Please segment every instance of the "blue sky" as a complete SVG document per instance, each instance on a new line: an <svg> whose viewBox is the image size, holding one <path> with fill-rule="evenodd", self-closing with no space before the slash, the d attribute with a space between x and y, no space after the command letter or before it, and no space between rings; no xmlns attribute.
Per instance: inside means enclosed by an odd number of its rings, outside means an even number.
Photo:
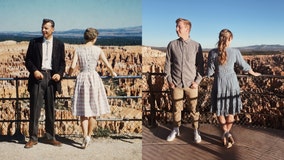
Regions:
<svg viewBox="0 0 284 160"><path fill-rule="evenodd" d="M266 44L279 44L284 45L284 14L283 10L284 2L283 0L142 0L142 18L143 30L142 34L143 38L143 45L163 47L167 46L168 42L177 38L175 30L175 20L180 17L188 19L192 22L191 38L199 42L203 48L211 48L216 47L216 43L218 40L218 35L221 29L226 28L230 29L233 32L234 36L231 46L236 47Z"/></svg>
<svg viewBox="0 0 284 160"><path fill-rule="evenodd" d="M72 29L84 29L88 27L94 27L99 29L106 28L116 28L138 26L142 26L142 0L0 0L0 21L1 19L0 31L40 31L43 18L49 18L55 20L55 30L62 31Z"/></svg>
<svg viewBox="0 0 284 160"><path fill-rule="evenodd" d="M0 21L1 19L0 31L40 31L42 18L50 18L54 20L56 24L56 30L61 31L72 29L84 29L88 27L94 27L99 29L106 28L116 28L136 26L142 26L143 45L149 46L166 47L169 41L177 38L175 30L175 20L180 17L188 19L192 22L191 38L201 43L203 48L214 48L218 38L218 34L221 29L226 28L230 29L234 33L233 47L267 44L277 44L284 45L284 14L283 10L284 0L0 0Z"/></svg>

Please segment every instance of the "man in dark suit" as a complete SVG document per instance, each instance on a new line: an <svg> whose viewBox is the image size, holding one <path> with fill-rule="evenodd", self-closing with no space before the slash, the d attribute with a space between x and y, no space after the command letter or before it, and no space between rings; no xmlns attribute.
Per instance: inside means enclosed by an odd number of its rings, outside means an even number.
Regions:
<svg viewBox="0 0 284 160"><path fill-rule="evenodd" d="M26 57L25 62L26 67L30 73L28 83L28 90L30 94L30 113L29 130L30 140L25 144L25 148L30 148L38 143L38 124L42 106L44 101L45 107L45 120L46 142L52 145L57 146L61 146L61 143L55 139L55 129L54 131L55 113L54 107L55 101L55 95L56 91L61 92L61 79L65 70L65 50L64 43L57 39L53 37L54 27L55 25L53 20L47 19L43 19L42 26L42 37L36 38L31 40L28 48Z"/></svg>

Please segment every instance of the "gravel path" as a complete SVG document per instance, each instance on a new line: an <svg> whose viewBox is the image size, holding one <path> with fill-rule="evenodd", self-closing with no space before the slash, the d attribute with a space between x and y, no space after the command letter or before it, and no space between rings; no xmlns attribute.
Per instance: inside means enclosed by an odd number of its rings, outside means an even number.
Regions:
<svg viewBox="0 0 284 160"><path fill-rule="evenodd" d="M125 138L121 137L117 138L93 138L89 146L85 149L81 149L80 147L82 139L80 138L67 138L59 137L58 140L63 143L61 147L57 147L50 145L39 142L38 144L29 149L24 149L24 143L19 143L15 141L12 141L6 138L5 139L1 138L0 145L0 159L5 160L17 160L21 159L36 160L51 160L49 159L58 160L106 160L142 160L142 138Z"/></svg>

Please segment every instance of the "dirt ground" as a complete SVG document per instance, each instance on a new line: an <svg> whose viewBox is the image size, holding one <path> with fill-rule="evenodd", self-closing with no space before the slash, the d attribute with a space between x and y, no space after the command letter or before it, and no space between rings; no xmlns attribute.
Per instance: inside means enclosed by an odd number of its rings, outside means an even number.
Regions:
<svg viewBox="0 0 284 160"><path fill-rule="evenodd" d="M25 141L20 142L6 137L0 136L0 159L5 160L17 160L21 159L38 160L51 160L49 159L58 160L120 160L142 160L142 138L136 137L119 137L97 138L93 138L89 146L85 149L81 149L80 146L83 139L76 137L59 137L56 139L63 143L61 147L57 147L47 144L41 143L40 139L38 144L29 149L24 148Z"/></svg>

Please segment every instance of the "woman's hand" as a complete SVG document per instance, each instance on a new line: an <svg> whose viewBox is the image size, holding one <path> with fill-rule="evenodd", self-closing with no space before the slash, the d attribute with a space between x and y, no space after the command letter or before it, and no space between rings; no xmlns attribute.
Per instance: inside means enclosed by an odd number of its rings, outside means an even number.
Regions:
<svg viewBox="0 0 284 160"><path fill-rule="evenodd" d="M255 73L251 75L256 76L260 76L261 74L262 73L254 72Z"/></svg>
<svg viewBox="0 0 284 160"><path fill-rule="evenodd" d="M112 77L116 77L118 75L114 72L111 72Z"/></svg>
<svg viewBox="0 0 284 160"><path fill-rule="evenodd" d="M260 73L252 71L254 70L249 70L249 74L250 74L254 76L260 76L262 74Z"/></svg>

